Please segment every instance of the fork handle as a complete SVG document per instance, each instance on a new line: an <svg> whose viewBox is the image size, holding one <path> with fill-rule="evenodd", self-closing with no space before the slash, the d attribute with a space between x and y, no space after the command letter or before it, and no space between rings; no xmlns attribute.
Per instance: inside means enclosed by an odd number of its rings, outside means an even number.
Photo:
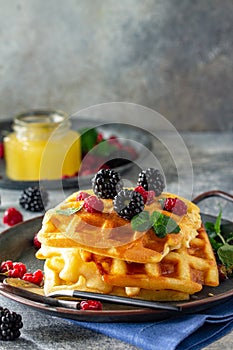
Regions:
<svg viewBox="0 0 233 350"><path fill-rule="evenodd" d="M139 299L113 295L96 293L88 292L84 292L76 290L73 290L73 297L79 298L81 297L89 299L104 301L112 303L116 303L129 305L134 306L147 307L155 309L167 310L172 311L182 311L182 307L164 303L159 302L149 301Z"/></svg>

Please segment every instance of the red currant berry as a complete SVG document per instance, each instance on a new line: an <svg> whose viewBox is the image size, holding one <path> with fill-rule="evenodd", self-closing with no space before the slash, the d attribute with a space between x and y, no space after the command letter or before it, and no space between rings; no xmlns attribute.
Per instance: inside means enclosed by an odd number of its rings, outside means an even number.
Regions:
<svg viewBox="0 0 233 350"><path fill-rule="evenodd" d="M15 278L21 278L20 275L20 270L18 268L14 268L8 271L8 277Z"/></svg>
<svg viewBox="0 0 233 350"><path fill-rule="evenodd" d="M155 192L152 190L151 190L147 192L148 196L147 194L147 199L146 203L147 205L151 204L154 200L155 196Z"/></svg>
<svg viewBox="0 0 233 350"><path fill-rule="evenodd" d="M169 197L164 200L163 207L164 210L168 211L180 216L186 214L187 212L187 206L183 201L178 198L173 198Z"/></svg>
<svg viewBox="0 0 233 350"><path fill-rule="evenodd" d="M82 192L79 192L76 198L77 201L81 201L90 196L90 194L86 192L80 191Z"/></svg>
<svg viewBox="0 0 233 350"><path fill-rule="evenodd" d="M43 272L41 270L37 270L33 273L29 272L24 274L22 277L22 280L39 285L42 283L43 279Z"/></svg>
<svg viewBox="0 0 233 350"><path fill-rule="evenodd" d="M8 261L3 261L1 264L0 268L0 272L3 273L8 271L12 269L13 269L13 262L10 260L6 260Z"/></svg>
<svg viewBox="0 0 233 350"><path fill-rule="evenodd" d="M38 234L35 234L34 238L33 239L33 244L36 249L40 249L41 245L40 241L38 239Z"/></svg>
<svg viewBox="0 0 233 350"><path fill-rule="evenodd" d="M34 283L38 285L40 285L42 282L44 277L43 272L39 269L37 270L33 273Z"/></svg>
<svg viewBox="0 0 233 350"><path fill-rule="evenodd" d="M100 133L98 133L97 138L97 144L103 141L104 139L103 135Z"/></svg>
<svg viewBox="0 0 233 350"><path fill-rule="evenodd" d="M33 274L31 272L27 272L22 276L22 280L33 283L32 281L33 279Z"/></svg>
<svg viewBox="0 0 233 350"><path fill-rule="evenodd" d="M109 139L107 140L109 144L114 146L118 148L118 149L122 149L124 147L119 141L116 136L112 135L114 136L109 137Z"/></svg>
<svg viewBox="0 0 233 350"><path fill-rule="evenodd" d="M84 300L86 301L81 301L80 304L80 309L85 310L102 310L102 303L100 301L88 300Z"/></svg>
<svg viewBox="0 0 233 350"><path fill-rule="evenodd" d="M151 190L152 191L147 191L141 186L137 186L134 190L134 191L139 192L142 196L145 204L149 205L150 204L153 202L155 196L155 192Z"/></svg>
<svg viewBox="0 0 233 350"><path fill-rule="evenodd" d="M22 278L22 277L26 272L27 270L26 265L21 262L14 262L13 265L13 270L17 270L18 276L16 277Z"/></svg>
<svg viewBox="0 0 233 350"><path fill-rule="evenodd" d="M102 212L104 208L103 201L97 198L97 197L93 195L88 197L84 200L84 206L83 206L86 211L90 213L95 213Z"/></svg>
<svg viewBox="0 0 233 350"><path fill-rule="evenodd" d="M141 186L138 186L133 190L141 194L143 198L145 204L147 201L147 195L148 195L146 190Z"/></svg>
<svg viewBox="0 0 233 350"><path fill-rule="evenodd" d="M21 213L16 209L12 207L10 208L9 208L4 212L3 219L3 223L8 225L11 226L15 225L23 221L23 217Z"/></svg>

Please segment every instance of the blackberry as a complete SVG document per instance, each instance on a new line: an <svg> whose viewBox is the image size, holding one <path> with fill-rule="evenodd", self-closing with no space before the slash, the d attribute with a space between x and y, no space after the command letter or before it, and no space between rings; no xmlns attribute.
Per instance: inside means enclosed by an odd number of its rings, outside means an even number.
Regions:
<svg viewBox="0 0 233 350"><path fill-rule="evenodd" d="M151 168L147 168L149 169L144 170L139 173L137 185L140 186L141 186L147 191L154 191L156 196L159 196L162 192L165 187L164 177L162 176L161 172L157 169Z"/></svg>
<svg viewBox="0 0 233 350"><path fill-rule="evenodd" d="M128 220L130 220L136 215L143 211L144 207L144 200L141 194L138 192L132 190L126 189L122 189L115 197L113 201L114 210L122 217Z"/></svg>
<svg viewBox="0 0 233 350"><path fill-rule="evenodd" d="M100 169L92 180L92 186L93 190L97 197L99 197L105 199L113 199L117 194L123 187L123 183L121 179L119 174L115 171L111 169Z"/></svg>
<svg viewBox="0 0 233 350"><path fill-rule="evenodd" d="M38 187L29 187L24 190L19 199L19 204L26 210L33 212L41 212L45 210L45 206L47 205L48 201L48 195L47 191L43 189L39 189Z"/></svg>
<svg viewBox="0 0 233 350"><path fill-rule="evenodd" d="M23 326L22 319L21 315L16 313L17 312L13 312L6 308L0 307L0 340L13 340L17 339L20 335L20 330Z"/></svg>

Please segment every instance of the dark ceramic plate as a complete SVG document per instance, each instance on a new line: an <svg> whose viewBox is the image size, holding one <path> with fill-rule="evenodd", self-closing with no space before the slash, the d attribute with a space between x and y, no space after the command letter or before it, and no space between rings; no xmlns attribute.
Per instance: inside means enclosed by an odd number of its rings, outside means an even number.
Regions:
<svg viewBox="0 0 233 350"><path fill-rule="evenodd" d="M140 322L160 320L176 315L180 315L180 311L174 313L173 311L152 309L146 308L104 303L102 311L83 311L54 306L50 306L45 303L30 300L26 297L9 292L2 284L0 291L2 295L15 301L49 314L59 317L89 322ZM6 230L0 234L0 261L8 259L15 261L22 261L32 270L39 268L43 268L43 263L35 258L35 249L33 246L33 236L37 233L41 226L42 217L37 217ZM223 302L224 300L233 296L233 279L228 279L220 284L218 287L204 287L202 291L194 295L191 300L186 302L168 303L182 308L182 313L186 314L204 310L209 308L216 304ZM222 232L229 232L233 230L233 223L223 220ZM202 216L203 222L210 221L214 222L216 218L203 214Z"/></svg>
<svg viewBox="0 0 233 350"><path fill-rule="evenodd" d="M73 129L79 131L85 128L96 128L103 136L106 139L113 135L120 139L120 141L123 145L132 147L135 151L136 157L132 160L127 154L124 158L124 152L120 151L116 158L112 158L110 166L122 174L129 169L135 164L140 164L141 160L145 159L152 146L152 139L150 134L144 130L131 125L119 123L111 123L78 118L80 119L71 119ZM89 185L94 173L93 174L62 179L57 181L56 180L46 181L43 185L43 181L40 181L40 184L49 189L57 188L61 184L64 189L69 188L77 188L81 186ZM0 188L15 189L23 189L32 186L37 186L39 181L13 181L8 178L5 173L5 163L3 159L0 159ZM0 143L6 134L12 131L12 120L8 120L4 121L0 121Z"/></svg>

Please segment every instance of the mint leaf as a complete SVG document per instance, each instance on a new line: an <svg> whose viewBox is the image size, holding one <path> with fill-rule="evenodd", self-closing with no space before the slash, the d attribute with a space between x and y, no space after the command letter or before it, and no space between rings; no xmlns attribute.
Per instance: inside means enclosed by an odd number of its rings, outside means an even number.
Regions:
<svg viewBox="0 0 233 350"><path fill-rule="evenodd" d="M221 262L228 268L232 267L233 265L233 246L228 244L227 242L220 247L219 248L217 251L218 256Z"/></svg>
<svg viewBox="0 0 233 350"><path fill-rule="evenodd" d="M221 209L216 219L215 223L207 222L205 224L205 228L209 237L209 238L213 238L215 241L217 237L222 241L222 245L226 243L226 242L222 234L221 233L221 225L222 215L222 211ZM212 247L215 249L213 246Z"/></svg>
<svg viewBox="0 0 233 350"><path fill-rule="evenodd" d="M150 215L148 211L144 211L139 214L133 217L131 221L131 225L133 229L133 230L141 232L149 230L149 229L151 226L150 219Z"/></svg>
<svg viewBox="0 0 233 350"><path fill-rule="evenodd" d="M156 235L160 238L165 238L167 234L166 226L162 224L159 224L159 223L155 226L157 227L153 226L153 230L154 229Z"/></svg>
<svg viewBox="0 0 233 350"><path fill-rule="evenodd" d="M227 236L226 242L228 243L233 240L233 232L230 232Z"/></svg>
<svg viewBox="0 0 233 350"><path fill-rule="evenodd" d="M152 227L160 218L160 217L164 216L162 213L155 211L151 214L150 220Z"/></svg>
<svg viewBox="0 0 233 350"><path fill-rule="evenodd" d="M91 129L85 128L81 130L80 131L81 137L81 141L82 153L85 154L87 153L96 145L98 134L97 130L94 128Z"/></svg>
<svg viewBox="0 0 233 350"><path fill-rule="evenodd" d="M208 234L216 236L215 227L214 223L210 222L206 222L205 224L205 228Z"/></svg>
<svg viewBox="0 0 233 350"><path fill-rule="evenodd" d="M56 210L56 213L61 215L70 216L74 214L79 211L82 207L83 205L78 206L80 207L70 208L58 210Z"/></svg>
<svg viewBox="0 0 233 350"><path fill-rule="evenodd" d="M159 212L154 211L151 216L150 221L151 219L151 223L156 235L160 238L164 238L167 234L172 233L178 233L180 232L180 228L174 220L168 216L165 215Z"/></svg>
<svg viewBox="0 0 233 350"><path fill-rule="evenodd" d="M173 219L169 218L167 226L167 233L178 233L180 232L180 228L178 224L177 226L177 224Z"/></svg>
<svg viewBox="0 0 233 350"><path fill-rule="evenodd" d="M220 234L221 230L221 225L222 213L222 209L220 209L220 211L218 215L214 225L214 229L217 234Z"/></svg>
<svg viewBox="0 0 233 350"><path fill-rule="evenodd" d="M233 236L233 231L224 236L221 230L222 211L221 209L216 219L215 223L207 222L205 223L205 227L208 234L211 245L213 249L217 254L217 258L222 264L225 268L225 272L222 273L228 277L232 277L233 267L233 245L229 244L229 242L232 242Z"/></svg>
<svg viewBox="0 0 233 350"><path fill-rule="evenodd" d="M167 234L172 233L178 233L180 232L180 228L175 221L168 216L165 215L159 212L155 211L151 214L147 211L144 211L139 214L133 217L131 221L131 225L133 229L133 230L141 232L149 230L152 227L156 235L160 238L164 238Z"/></svg>
<svg viewBox="0 0 233 350"><path fill-rule="evenodd" d="M218 249L222 246L222 242L217 241L217 240L210 236L209 235L209 240L213 249L217 252Z"/></svg>

